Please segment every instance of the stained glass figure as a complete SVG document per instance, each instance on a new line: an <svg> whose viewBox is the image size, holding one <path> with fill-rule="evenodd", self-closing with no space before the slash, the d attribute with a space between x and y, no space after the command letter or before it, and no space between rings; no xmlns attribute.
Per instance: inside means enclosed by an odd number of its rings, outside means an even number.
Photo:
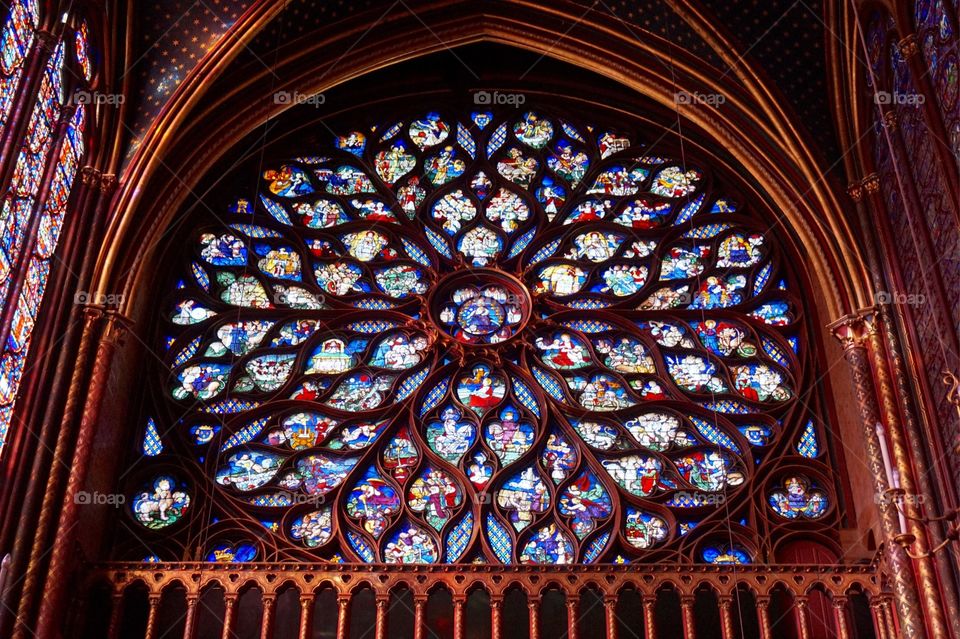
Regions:
<svg viewBox="0 0 960 639"><path fill-rule="evenodd" d="M265 165L256 197L231 201L234 218L199 231L164 313L169 344L165 423L177 423L164 437L164 451L188 449L209 475L203 493L212 495L211 516L242 529L251 520L259 528L245 537L212 540L237 556L244 539L257 539L263 562L296 557L368 562L604 563L673 555L692 562L747 563L753 556L742 544L723 544L726 519L714 514L721 502L752 516L736 524L762 537L764 520L830 529L834 492L823 479L770 473L780 462L821 456L824 446L797 400L808 387L801 327L802 305L792 289L772 287L789 276L776 239L743 202L735 204L705 170L643 152L643 143L614 129L560 121L540 112L449 114L436 111L376 128L359 127L322 149ZM141 521L159 529L164 519L150 514ZM151 483L140 501L159 502ZM173 519L195 514L184 507ZM186 489L170 479L170 491Z"/></svg>

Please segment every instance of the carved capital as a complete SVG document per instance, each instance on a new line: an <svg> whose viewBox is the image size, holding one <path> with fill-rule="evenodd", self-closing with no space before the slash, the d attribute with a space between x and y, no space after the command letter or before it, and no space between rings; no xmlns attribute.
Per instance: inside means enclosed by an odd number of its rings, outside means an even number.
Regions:
<svg viewBox="0 0 960 639"><path fill-rule="evenodd" d="M854 202L858 202L862 199L864 191L863 187L861 183L852 183L846 189L848 194Z"/></svg>
<svg viewBox="0 0 960 639"><path fill-rule="evenodd" d="M865 347L866 343L876 331L876 320L873 308L848 315L832 323L827 327L840 342L845 350Z"/></svg>
<svg viewBox="0 0 960 639"><path fill-rule="evenodd" d="M882 118L882 125L886 128L892 131L897 129L897 117L896 112L892 110L888 110L883 113Z"/></svg>
<svg viewBox="0 0 960 639"><path fill-rule="evenodd" d="M100 171L90 166L83 166L80 171L81 181L84 185L96 188L100 186L102 174Z"/></svg>
<svg viewBox="0 0 960 639"><path fill-rule="evenodd" d="M879 191L880 183L878 174L872 173L864 178L861 182L862 185L868 194L875 194Z"/></svg>
<svg viewBox="0 0 960 639"><path fill-rule="evenodd" d="M900 52L903 58L908 60L919 53L919 48L916 36L915 34L909 34L899 41L897 45Z"/></svg>

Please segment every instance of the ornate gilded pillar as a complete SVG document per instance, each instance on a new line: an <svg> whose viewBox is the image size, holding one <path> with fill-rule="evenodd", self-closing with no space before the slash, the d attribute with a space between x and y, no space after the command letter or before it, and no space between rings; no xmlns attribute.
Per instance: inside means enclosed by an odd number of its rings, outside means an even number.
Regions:
<svg viewBox="0 0 960 639"><path fill-rule="evenodd" d="M656 639L656 626L655 611L657 598L655 594L645 594L643 597L645 639Z"/></svg>
<svg viewBox="0 0 960 639"><path fill-rule="evenodd" d="M718 598L718 603L720 614L722 639L737 639L734 628L732 611L733 597L730 595L720 595Z"/></svg>
<svg viewBox="0 0 960 639"><path fill-rule="evenodd" d="M843 318L833 323L829 327L842 344L845 358L850 367L863 429L866 458L873 479L876 496L885 495L889 485L876 430L881 418L871 371L869 354L866 347L871 329L868 316L855 314ZM877 499L887 558L897 601L898 611L905 637L909 639L927 637L920 612L919 600L911 564L903 547L894 541L900 533L898 516L892 503L887 499Z"/></svg>
<svg viewBox="0 0 960 639"><path fill-rule="evenodd" d="M112 604L107 634L107 639L119 639L119 635L123 612L123 589L113 592L111 599Z"/></svg>
<svg viewBox="0 0 960 639"><path fill-rule="evenodd" d="M426 639L427 634L425 610L428 599L428 595L424 594L414 594L414 639Z"/></svg>
<svg viewBox="0 0 960 639"><path fill-rule="evenodd" d="M390 597L389 593L377 593L376 598L375 639L387 639L387 616Z"/></svg>
<svg viewBox="0 0 960 639"><path fill-rule="evenodd" d="M898 318L904 331L908 323L905 306L880 303L875 307L878 320L876 334L871 343L883 407L892 437L896 437L900 443L894 442L894 451L899 464L913 469L913 473L905 473L911 489L903 488L911 497L905 505L913 516L919 514L921 504L943 504L945 509L953 505L951 486L953 479L940 463L928 463L928 454L933 456L943 443L942 434L930 420L918 418L915 398L921 402L919 409L920 414L935 415L933 409L924 412L922 381L927 376L916 360L904 356L905 345L896 325ZM871 173L848 189L856 208L861 226L868 239L864 244L874 287L876 291L903 291L905 287L895 269L888 272L889 283L883 276L884 268L873 243L890 243L885 226L875 224L875 217L885 215L885 204L880 194L880 181L877 173ZM936 592L946 612L946 621L955 637L960 637L960 600L952 575L956 574L957 566L949 553L939 553L930 560L925 558L920 575L923 592ZM923 547L938 546L944 539L945 531L938 523L924 529ZM936 587L930 587L930 578L935 579ZM868 238L878 232L874 242Z"/></svg>
<svg viewBox="0 0 960 639"><path fill-rule="evenodd" d="M834 613L837 636L837 639L850 639L850 628L848 614L848 598L844 596L835 596L832 601L832 605Z"/></svg>
<svg viewBox="0 0 960 639"><path fill-rule="evenodd" d="M229 592L224 594L224 600L225 608L221 639L235 639L235 633L234 628L236 624L236 606L239 594L235 593Z"/></svg>
<svg viewBox="0 0 960 639"><path fill-rule="evenodd" d="M349 635L349 616L351 600L351 593L339 593L337 597L337 603L338 611L337 618L336 639L347 639ZM414 632L418 631L419 625L418 625Z"/></svg>
<svg viewBox="0 0 960 639"><path fill-rule="evenodd" d="M808 603L808 598L804 595L800 595L795 598L794 606L794 610L799 639L810 639L810 629Z"/></svg>
<svg viewBox="0 0 960 639"><path fill-rule="evenodd" d="M539 606L540 601L538 597L529 597L527 602L528 606L529 634L529 639L540 639L540 629Z"/></svg>
<svg viewBox="0 0 960 639"><path fill-rule="evenodd" d="M102 316L102 327L84 407L80 420L80 424L66 488L61 507L59 520L51 553L37 625L37 639L52 639L55 635L72 563L81 501L77 499L77 493L83 488L90 465L95 431L99 421L100 411L114 354L125 336L130 325L129 320L118 313L90 307L91 312Z"/></svg>
<svg viewBox="0 0 960 639"><path fill-rule="evenodd" d="M578 639L579 603L579 599L574 595L568 595L566 599L567 617L567 639Z"/></svg>
<svg viewBox="0 0 960 639"><path fill-rule="evenodd" d="M869 605L876 639L893 639L888 631L882 607L881 597L874 596L870 598Z"/></svg>
<svg viewBox="0 0 960 639"><path fill-rule="evenodd" d="M899 506L906 512L907 532L915 537L913 555L920 555L914 562L917 568L921 599L923 600L931 634L935 637L948 637L947 625L942 608L943 604L939 595L941 586L932 559L927 554L929 546L926 528L917 521L922 515L920 504L924 497L933 497L922 493L915 480L911 454L904 434L884 347L880 338L883 321L881 317L874 315L868 318L869 328L867 332L869 350L873 359L873 370L887 428L885 432L889 440L899 486L907 496Z"/></svg>
<svg viewBox="0 0 960 639"><path fill-rule="evenodd" d="M465 607L467 599L467 594L456 594L453 598L454 609L453 624L453 633L454 639L464 639L465 617Z"/></svg>
<svg viewBox="0 0 960 639"><path fill-rule="evenodd" d="M617 621L617 614L616 610L618 601L617 595L604 595L604 604L606 631L606 635L607 639L618 639L618 635L619 629Z"/></svg>
<svg viewBox="0 0 960 639"><path fill-rule="evenodd" d="M758 620L760 639L773 639L771 623L769 612L770 596L766 595L758 595L756 598L756 607L758 616Z"/></svg>
<svg viewBox="0 0 960 639"><path fill-rule="evenodd" d="M158 631L158 613L162 595L159 592L155 593L150 593L148 597L148 616L144 635L144 639L156 639Z"/></svg>
<svg viewBox="0 0 960 639"><path fill-rule="evenodd" d="M184 626L183 639L193 639L197 620L196 615L197 606L199 601L199 594L195 593L188 593L186 600L187 607L184 622Z"/></svg>
<svg viewBox="0 0 960 639"><path fill-rule="evenodd" d="M503 598L502 594L495 594L491 593L490 598L491 622L491 639L502 639Z"/></svg>
<svg viewBox="0 0 960 639"><path fill-rule="evenodd" d="M681 595L680 599L681 607L683 629L685 639L695 639L696 635L695 620L693 612L693 608L695 599L693 595Z"/></svg>
<svg viewBox="0 0 960 639"><path fill-rule="evenodd" d="M299 598L300 606L300 615L298 639L312 639L312 623L313 609L315 597L314 593L301 593Z"/></svg>
<svg viewBox="0 0 960 639"><path fill-rule="evenodd" d="M276 603L276 593L263 592L262 597L262 614L260 639L271 639L273 632L274 618Z"/></svg>

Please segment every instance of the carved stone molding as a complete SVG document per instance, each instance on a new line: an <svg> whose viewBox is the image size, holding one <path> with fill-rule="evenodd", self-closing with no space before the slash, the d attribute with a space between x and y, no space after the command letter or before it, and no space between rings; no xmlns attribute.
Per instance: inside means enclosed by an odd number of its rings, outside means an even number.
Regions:
<svg viewBox="0 0 960 639"><path fill-rule="evenodd" d="M915 34L909 34L900 40L897 45L901 55L906 59L913 57L919 53L919 48L916 36Z"/></svg>

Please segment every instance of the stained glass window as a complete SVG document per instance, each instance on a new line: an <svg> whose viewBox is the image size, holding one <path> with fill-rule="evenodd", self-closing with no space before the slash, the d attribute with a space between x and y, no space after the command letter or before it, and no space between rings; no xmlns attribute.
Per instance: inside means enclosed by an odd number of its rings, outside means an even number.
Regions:
<svg viewBox="0 0 960 639"><path fill-rule="evenodd" d="M169 518L160 543L173 555L181 520L211 512L203 549L216 560L250 545L261 560L292 558L401 563L468 562L551 564L663 560L724 563L758 562L756 536L801 523L832 530L833 489L802 417L806 354L801 347L803 305L789 284L777 239L756 211L731 197L706 169L647 152L640 137L531 112L452 114L426 113L387 127L347 132L322 149L265 167L257 198L223 202L228 218L197 231L165 312L164 336L172 334L157 426L187 458L164 453L147 462L134 490L150 498L158 481L181 487L181 503L205 503ZM780 473L790 460L819 470L804 475ZM243 526L259 519L279 523L268 533Z"/></svg>
<svg viewBox="0 0 960 639"><path fill-rule="evenodd" d="M11 4L0 34L0 86L0 134L4 132L22 74L24 60L32 45L39 18L37 0L14 0Z"/></svg>
<svg viewBox="0 0 960 639"><path fill-rule="evenodd" d="M64 103L62 80L64 56L74 49L61 40L47 62L9 189L4 196L0 216L0 306L15 303L8 339L0 347L0 451L5 441L13 415L13 405L23 375L31 338L51 268L51 261L59 239L67 209L67 204L84 150L84 132L86 124L86 107L79 104L69 118L62 141L55 149L56 134ZM42 178L50 161L55 163L46 199L38 201ZM87 56L86 32L76 34L78 55L81 47ZM36 228L35 240L29 245L32 225ZM25 10L14 5L13 12Z"/></svg>

